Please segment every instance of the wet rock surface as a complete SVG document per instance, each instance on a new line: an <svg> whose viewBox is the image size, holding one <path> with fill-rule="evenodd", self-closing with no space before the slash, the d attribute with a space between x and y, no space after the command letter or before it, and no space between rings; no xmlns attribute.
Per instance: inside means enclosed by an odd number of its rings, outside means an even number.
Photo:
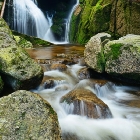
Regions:
<svg viewBox="0 0 140 140"><path fill-rule="evenodd" d="M66 104L63 106L68 105L73 105L73 111L70 112L73 114L75 114L90 117L88 118L93 118L97 119L102 118L108 118L112 117L112 115L107 105L97 97L94 93L89 90L85 89L77 89L70 91L68 94L62 97L60 102Z"/></svg>
<svg viewBox="0 0 140 140"><path fill-rule="evenodd" d="M64 64L52 64L50 68L52 69L50 70L54 70L65 71L67 70L67 66Z"/></svg>
<svg viewBox="0 0 140 140"><path fill-rule="evenodd" d="M0 139L10 140L17 139L23 140L27 139L42 140L47 140L51 139L56 140L61 140L60 128L58 122L56 113L54 111L48 102L44 100L38 95L25 90L21 90L15 92L8 96L1 98L0 99Z"/></svg>

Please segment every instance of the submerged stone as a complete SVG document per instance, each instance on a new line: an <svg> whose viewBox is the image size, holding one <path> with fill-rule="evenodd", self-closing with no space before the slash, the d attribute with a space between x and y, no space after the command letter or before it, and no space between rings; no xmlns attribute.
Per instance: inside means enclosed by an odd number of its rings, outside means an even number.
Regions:
<svg viewBox="0 0 140 140"><path fill-rule="evenodd" d="M76 89L69 92L69 93L62 97L60 102L61 102L63 107L66 109L70 108L68 109L70 110L65 110L70 114L75 114L89 117L90 118L100 119L103 118L108 118L112 117L112 115L108 106L101 100L92 92L90 90L84 89L80 88L82 89Z"/></svg>
<svg viewBox="0 0 140 140"><path fill-rule="evenodd" d="M53 70L66 71L67 70L67 66L64 64L52 64L51 66L51 70Z"/></svg>
<svg viewBox="0 0 140 140"><path fill-rule="evenodd" d="M61 136L60 129L57 116L53 109L48 102L44 100L38 95L29 91L21 90L13 93L0 99L0 139L4 140L27 140L31 139L38 140L61 140Z"/></svg>

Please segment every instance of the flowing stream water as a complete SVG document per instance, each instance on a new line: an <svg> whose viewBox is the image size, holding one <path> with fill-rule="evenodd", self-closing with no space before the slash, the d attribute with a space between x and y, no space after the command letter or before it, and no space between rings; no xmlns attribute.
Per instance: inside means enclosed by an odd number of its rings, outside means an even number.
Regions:
<svg viewBox="0 0 140 140"><path fill-rule="evenodd" d="M101 86L97 83L93 86L91 86L92 79L79 80L77 74L78 71L85 66L81 66L79 63L74 65L68 66L67 71L63 72L56 70L50 70L44 71L44 76L50 77L56 79L55 86L49 89L45 89L43 84L33 91L37 93L50 103L54 110L56 111L62 132L63 133L68 133L76 135L80 140L140 140L140 96L135 95L131 94L140 90L138 87L123 86L117 85L115 83L108 81L105 85ZM60 103L61 97L65 95L70 91L78 88L83 89L88 89L92 91L99 98L108 105L114 118L102 119L92 119L88 118L83 115L77 115L71 114L73 109L73 105L69 105L64 103ZM84 112L81 107L81 113ZM33 57L38 57L34 55ZM85 104L82 103L81 106ZM52 48L55 50L55 47ZM49 53L52 54L52 52Z"/></svg>

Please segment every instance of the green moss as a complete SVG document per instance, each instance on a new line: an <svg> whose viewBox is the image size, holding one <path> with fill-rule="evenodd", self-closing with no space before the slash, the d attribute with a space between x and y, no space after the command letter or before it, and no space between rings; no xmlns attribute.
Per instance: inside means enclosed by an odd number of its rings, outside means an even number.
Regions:
<svg viewBox="0 0 140 140"><path fill-rule="evenodd" d="M123 44L121 43L116 43L109 46L110 47L110 51L107 53L106 57L107 61L110 57L111 58L114 60L117 59L121 52L120 53L120 48L121 48Z"/></svg>
<svg viewBox="0 0 140 140"><path fill-rule="evenodd" d="M104 72L105 70L105 60L103 52L103 48L101 52L101 53L98 54L97 59L97 70L101 72Z"/></svg>
<svg viewBox="0 0 140 140"><path fill-rule="evenodd" d="M34 48L41 47L47 47L53 44L49 42L36 37L26 35L19 33L15 31L12 31L13 35L21 37L24 39L26 39L23 41L27 40L27 41L31 42Z"/></svg>
<svg viewBox="0 0 140 140"><path fill-rule="evenodd" d="M84 2L82 1L81 0L80 5L82 10L80 14L81 15L77 15L78 17L77 18L73 16L71 23L72 24L71 26L70 35L72 36L70 40L72 40L72 42L77 42L81 44L85 44L92 36L100 32L103 32L108 31L109 27L110 16L111 10L111 1L107 0L85 0Z"/></svg>
<svg viewBox="0 0 140 140"><path fill-rule="evenodd" d="M54 108L50 107L49 112L51 114L55 115L57 113L52 109Z"/></svg>

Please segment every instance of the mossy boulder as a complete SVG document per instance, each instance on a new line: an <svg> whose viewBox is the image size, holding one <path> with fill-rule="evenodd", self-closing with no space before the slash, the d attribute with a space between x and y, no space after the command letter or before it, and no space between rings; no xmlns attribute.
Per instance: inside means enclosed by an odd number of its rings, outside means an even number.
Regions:
<svg viewBox="0 0 140 140"><path fill-rule="evenodd" d="M85 61L88 66L96 71L101 73L104 72L105 66L105 61L103 51L103 46L106 45L104 44L108 42L111 37L111 35L106 33L98 33L98 34L92 37L85 46L86 47L84 53Z"/></svg>
<svg viewBox="0 0 140 140"><path fill-rule="evenodd" d="M3 89L4 84L2 78L1 80L1 75L0 78L0 94Z"/></svg>
<svg viewBox="0 0 140 140"><path fill-rule="evenodd" d="M13 37L12 33L7 24L1 17L0 19L0 48L13 47L15 46L15 48L17 44L16 43L16 42Z"/></svg>
<svg viewBox="0 0 140 140"><path fill-rule="evenodd" d="M27 91L23 90L19 90L7 96L0 98L0 139L3 140L3 139L10 140L27 140L31 139L38 140L50 140L48 139L57 140L61 140L61 133L59 125L57 116L53 109L48 102L43 99L38 95L34 93Z"/></svg>
<svg viewBox="0 0 140 140"><path fill-rule="evenodd" d="M40 65L32 59L29 56L26 51L19 47L9 47L7 48L0 48L0 71L2 74L4 81L9 85L15 90L22 89L29 89L34 88L40 84L42 80L43 76L43 71Z"/></svg>
<svg viewBox="0 0 140 140"><path fill-rule="evenodd" d="M110 41L104 46L104 57L106 62L105 67L105 71L116 78L129 83L133 83L140 84L140 36L138 35L128 35L123 37L118 40Z"/></svg>
<svg viewBox="0 0 140 140"><path fill-rule="evenodd" d="M60 102L61 102L63 107L66 109L67 109L66 112L70 114L75 114L90 117L88 118L93 118L97 119L102 118L108 118L112 117L110 110L106 104L95 95L92 91L85 89L79 88L81 89L75 89L69 92L69 93L62 97ZM70 111L68 112L68 108L70 108Z"/></svg>
<svg viewBox="0 0 140 140"><path fill-rule="evenodd" d="M19 46L17 44L13 37L12 33L9 28L5 22L1 17L0 19L0 60L0 69L1 75L6 83L11 86L14 90L23 89L29 89L34 88L40 84L42 80L43 76L43 71L40 65L36 63L33 59L31 59L25 50Z"/></svg>

